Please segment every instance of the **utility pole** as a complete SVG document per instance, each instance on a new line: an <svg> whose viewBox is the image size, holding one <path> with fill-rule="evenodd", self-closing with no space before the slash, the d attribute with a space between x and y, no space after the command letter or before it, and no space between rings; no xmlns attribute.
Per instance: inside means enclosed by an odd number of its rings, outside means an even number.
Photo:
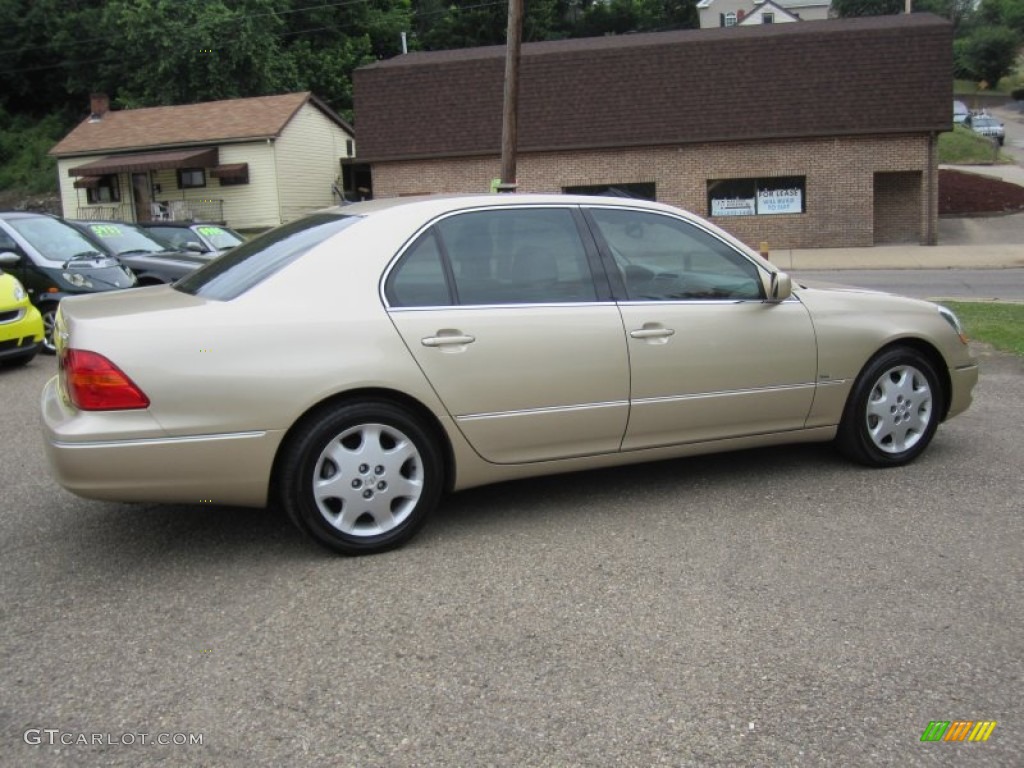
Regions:
<svg viewBox="0 0 1024 768"><path fill-rule="evenodd" d="M523 13L523 0L509 0L503 107L501 177L497 192L514 192L517 186L516 179L517 126L518 108L518 85Z"/></svg>

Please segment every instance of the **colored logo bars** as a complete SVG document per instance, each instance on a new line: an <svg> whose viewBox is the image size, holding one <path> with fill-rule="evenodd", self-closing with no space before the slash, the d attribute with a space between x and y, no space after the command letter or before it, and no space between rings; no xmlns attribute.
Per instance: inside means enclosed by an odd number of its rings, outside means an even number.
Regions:
<svg viewBox="0 0 1024 768"><path fill-rule="evenodd" d="M988 740L997 723L996 721L931 721L924 731L920 740L924 742L947 741L958 741L983 742Z"/></svg>

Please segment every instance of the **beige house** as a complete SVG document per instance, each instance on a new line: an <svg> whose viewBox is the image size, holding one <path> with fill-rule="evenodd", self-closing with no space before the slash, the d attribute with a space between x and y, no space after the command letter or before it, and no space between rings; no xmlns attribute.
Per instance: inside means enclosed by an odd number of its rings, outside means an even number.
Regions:
<svg viewBox="0 0 1024 768"><path fill-rule="evenodd" d="M159 219L217 221L239 229L271 228L338 201L342 160L355 155L354 132L350 125L309 92L164 107L111 111L106 96L93 96L90 115L49 152L56 157L64 217L140 221Z"/></svg>
<svg viewBox="0 0 1024 768"><path fill-rule="evenodd" d="M697 6L701 29L727 27L745 24L782 23L796 21L828 20L832 0L741 0L699 0ZM757 20L749 20L752 15Z"/></svg>

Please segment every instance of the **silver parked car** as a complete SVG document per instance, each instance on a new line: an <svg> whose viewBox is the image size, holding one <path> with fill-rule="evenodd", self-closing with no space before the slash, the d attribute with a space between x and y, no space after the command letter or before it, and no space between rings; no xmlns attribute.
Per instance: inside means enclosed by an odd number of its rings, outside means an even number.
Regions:
<svg viewBox="0 0 1024 768"><path fill-rule="evenodd" d="M828 440L857 462L879 467L904 465L926 449L940 422L967 409L978 373L956 316L939 305L885 294L799 285L728 234L697 217L665 205L617 198L513 195L376 200L318 213L247 242L173 285L64 301L57 319L60 371L45 387L42 404L47 453L60 484L85 497L126 501L259 505L280 501L299 529L343 554L375 552L407 542L445 492L516 478L783 443Z"/></svg>
<svg viewBox="0 0 1024 768"><path fill-rule="evenodd" d="M987 114L983 113L970 115L965 124L978 134L994 140L1001 146L1005 143L1005 129L1003 123Z"/></svg>

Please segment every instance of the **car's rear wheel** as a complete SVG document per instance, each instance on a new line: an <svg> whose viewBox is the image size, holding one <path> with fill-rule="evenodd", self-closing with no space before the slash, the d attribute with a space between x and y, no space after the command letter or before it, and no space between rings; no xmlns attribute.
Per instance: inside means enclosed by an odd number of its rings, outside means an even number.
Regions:
<svg viewBox="0 0 1024 768"><path fill-rule="evenodd" d="M282 454L280 492L282 503L295 525L327 548L346 554L370 554L403 545L423 523L440 498L443 474L440 453L429 431L420 420L404 409L387 402L347 403L315 416L299 427Z"/></svg>
<svg viewBox="0 0 1024 768"><path fill-rule="evenodd" d="M58 304L46 304L39 307L44 327L44 337L42 345L42 351L47 354L56 354L56 349L54 336Z"/></svg>
<svg viewBox="0 0 1024 768"><path fill-rule="evenodd" d="M933 366L925 356L912 348L898 347L883 352L871 360L858 377L847 403L836 439L837 446L843 454L855 461L869 466L886 467L903 465L913 460L927 448L936 431L942 410L942 391Z"/></svg>

